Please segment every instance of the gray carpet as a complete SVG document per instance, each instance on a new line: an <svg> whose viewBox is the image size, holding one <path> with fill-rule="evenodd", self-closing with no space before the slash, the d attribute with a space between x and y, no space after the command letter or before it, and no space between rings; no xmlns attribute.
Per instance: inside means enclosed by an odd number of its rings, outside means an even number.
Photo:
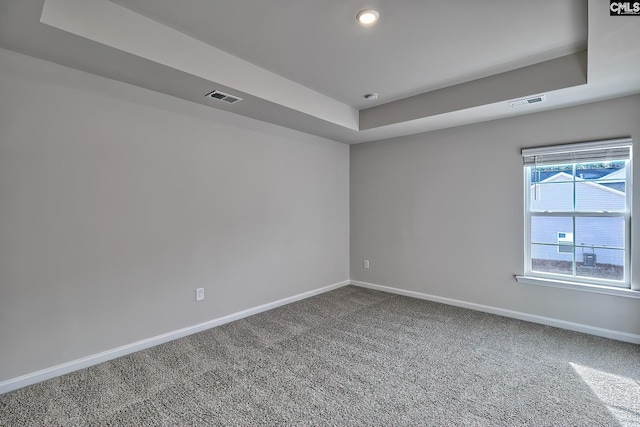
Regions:
<svg viewBox="0 0 640 427"><path fill-rule="evenodd" d="M0 425L300 425L533 426L597 426L640 425L640 346L605 339L400 296L349 286L318 296L0 396Z"/></svg>

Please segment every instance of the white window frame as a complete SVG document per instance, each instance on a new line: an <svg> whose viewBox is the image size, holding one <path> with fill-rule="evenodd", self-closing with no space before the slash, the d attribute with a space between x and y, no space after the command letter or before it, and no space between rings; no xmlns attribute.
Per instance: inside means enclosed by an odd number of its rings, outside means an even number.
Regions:
<svg viewBox="0 0 640 427"><path fill-rule="evenodd" d="M629 296L640 299L640 289L634 289L631 277L631 265L632 175L631 153L632 149L632 140L628 138L612 140L572 144L521 150L525 159L524 172L524 223L525 221L524 276L515 276L519 283L538 284L610 294ZM581 217L620 217L624 219L625 227L624 264L624 277L622 281L618 281L576 276L576 249L582 245L573 244L573 276L542 272L532 271L531 248L531 218L536 216L545 217L568 217L573 219L573 231L566 230L575 234L575 219ZM626 209L618 212L594 211L548 211L540 212L531 210L531 164L527 164L532 155L546 160L548 164L572 164L583 163L612 160L624 160L626 164L626 185L625 189ZM573 174L574 198L576 181L574 168ZM626 151L628 158L623 157Z"/></svg>

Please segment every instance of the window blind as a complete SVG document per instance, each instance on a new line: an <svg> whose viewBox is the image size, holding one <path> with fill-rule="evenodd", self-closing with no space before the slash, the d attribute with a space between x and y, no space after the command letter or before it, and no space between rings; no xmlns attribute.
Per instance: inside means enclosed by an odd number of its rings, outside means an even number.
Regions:
<svg viewBox="0 0 640 427"><path fill-rule="evenodd" d="M539 166L590 162L597 161L607 161L626 160L631 158L632 138L623 138L614 140L598 141L569 144L523 149L522 152L524 166Z"/></svg>

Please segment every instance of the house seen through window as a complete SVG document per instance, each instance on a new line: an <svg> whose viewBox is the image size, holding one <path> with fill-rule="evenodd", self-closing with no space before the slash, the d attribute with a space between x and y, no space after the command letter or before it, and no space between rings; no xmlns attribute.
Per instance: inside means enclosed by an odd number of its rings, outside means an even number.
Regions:
<svg viewBox="0 0 640 427"><path fill-rule="evenodd" d="M631 166L631 141L626 139L596 143L587 143L523 150L525 169L525 221L526 227L525 276L555 279L577 283L630 288L630 276Z"/></svg>

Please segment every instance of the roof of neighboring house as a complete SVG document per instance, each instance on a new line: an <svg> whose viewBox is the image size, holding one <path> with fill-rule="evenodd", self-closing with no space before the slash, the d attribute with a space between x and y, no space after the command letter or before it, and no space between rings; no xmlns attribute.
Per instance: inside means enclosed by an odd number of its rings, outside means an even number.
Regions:
<svg viewBox="0 0 640 427"><path fill-rule="evenodd" d="M626 179L626 170L622 168L602 177L602 179L610 180L625 181Z"/></svg>
<svg viewBox="0 0 640 427"><path fill-rule="evenodd" d="M546 182L556 182L556 181L560 182L573 181L573 176L564 172L558 172L540 181L541 183ZM583 181L583 179L581 178L576 177L576 181Z"/></svg>
<svg viewBox="0 0 640 427"><path fill-rule="evenodd" d="M593 188L609 192L624 197L625 193L625 177L626 177L624 169L620 169L610 174L606 175L599 179L612 180L608 182L602 182L589 180L578 177L575 178L576 182L579 182ZM573 176L565 172L559 172L540 181L540 183L561 182L573 182ZM536 184L533 182L532 186Z"/></svg>
<svg viewBox="0 0 640 427"><path fill-rule="evenodd" d="M625 176L624 168L617 169L607 168L595 168L593 169L585 169L577 171L577 176L587 180L603 179L624 180ZM542 182L559 174L567 175L570 177L571 175L559 170L542 168L533 171L532 181Z"/></svg>
<svg viewBox="0 0 640 427"><path fill-rule="evenodd" d="M600 178L607 181L600 182L600 184L608 188L624 193L626 184L626 169L619 169L607 175Z"/></svg>

